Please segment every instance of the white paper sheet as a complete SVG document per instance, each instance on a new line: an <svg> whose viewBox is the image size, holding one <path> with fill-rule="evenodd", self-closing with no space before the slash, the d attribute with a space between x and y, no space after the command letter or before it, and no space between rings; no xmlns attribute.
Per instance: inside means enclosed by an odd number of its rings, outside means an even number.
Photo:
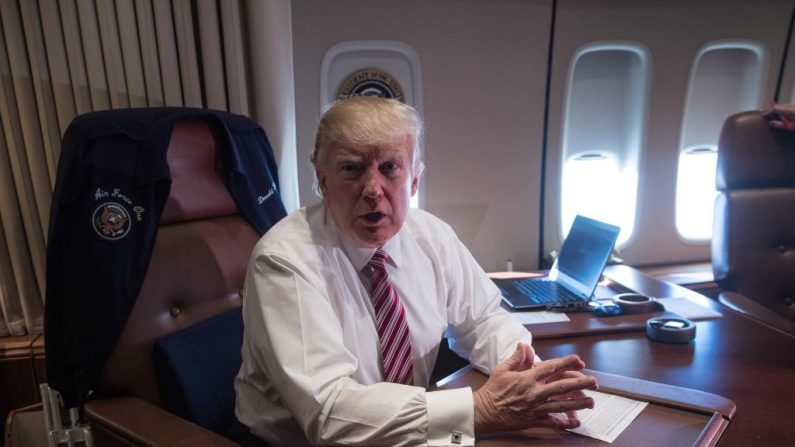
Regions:
<svg viewBox="0 0 795 447"><path fill-rule="evenodd" d="M623 432L649 403L595 391L585 390L585 394L594 399L594 409L577 410L577 415L581 422L581 426L575 429L570 429L569 431L611 443Z"/></svg>
<svg viewBox="0 0 795 447"><path fill-rule="evenodd" d="M515 316L521 324L526 325L543 323L564 322L571 321L565 313L545 311L526 311L524 312L511 312L511 314Z"/></svg>
<svg viewBox="0 0 795 447"><path fill-rule="evenodd" d="M700 305L684 298L658 298L658 301L663 304L666 310L667 311L675 313L689 319L696 320L716 318L722 317L722 314L709 308Z"/></svg>

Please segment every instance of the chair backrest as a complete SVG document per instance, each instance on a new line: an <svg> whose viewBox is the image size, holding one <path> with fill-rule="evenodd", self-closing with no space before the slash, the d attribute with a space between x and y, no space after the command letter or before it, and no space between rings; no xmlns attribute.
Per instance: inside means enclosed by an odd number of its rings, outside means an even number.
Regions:
<svg viewBox="0 0 795 447"><path fill-rule="evenodd" d="M787 319L795 322L795 132L769 128L766 119L757 112L744 112L729 117L724 124L719 143L717 174L717 187L719 194L715 206L714 232L712 242L712 262L715 279L725 289L738 292Z"/></svg>
<svg viewBox="0 0 795 447"><path fill-rule="evenodd" d="M259 236L239 212L221 177L223 158L218 151L226 142L217 129L203 119L183 119L176 122L167 153L172 182L171 191L164 209L146 276L124 330L105 367L95 390L98 395L134 395L222 434L234 411L233 378L240 366L240 348L242 344L241 290L250 254ZM153 367L153 348L158 341L162 344L156 353ZM191 384L192 379L201 382L198 387Z"/></svg>

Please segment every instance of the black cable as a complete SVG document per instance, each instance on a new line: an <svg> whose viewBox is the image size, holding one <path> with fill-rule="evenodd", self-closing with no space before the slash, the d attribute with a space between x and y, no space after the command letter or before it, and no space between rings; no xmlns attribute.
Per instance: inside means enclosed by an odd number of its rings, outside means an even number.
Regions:
<svg viewBox="0 0 795 447"><path fill-rule="evenodd" d="M544 261L544 256L545 190L546 166L548 138L549 114L549 109L551 90L551 85L553 54L556 17L557 1L553 0L552 7L548 56L544 110L542 136L541 173L539 217L540 224L539 229L538 268L545 268Z"/></svg>
<svg viewBox="0 0 795 447"><path fill-rule="evenodd" d="M792 39L793 29L795 25L795 5L793 5L790 21L783 51L782 60L780 65L779 72L774 97L776 101L780 101L779 97L783 79L784 73L785 68L787 64L787 58L789 51L790 43Z"/></svg>
<svg viewBox="0 0 795 447"><path fill-rule="evenodd" d="M30 358L34 381L35 381L37 393L38 391L38 385L42 383L46 380L46 377L39 377L38 370L36 363L36 353L34 345L39 338L43 337L43 334L38 334L33 338L28 346L29 360Z"/></svg>

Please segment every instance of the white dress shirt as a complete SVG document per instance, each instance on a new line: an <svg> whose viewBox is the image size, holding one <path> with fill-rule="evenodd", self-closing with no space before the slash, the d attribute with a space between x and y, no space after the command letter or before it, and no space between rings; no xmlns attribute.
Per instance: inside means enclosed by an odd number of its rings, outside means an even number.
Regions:
<svg viewBox="0 0 795 447"><path fill-rule="evenodd" d="M500 306L500 293L448 225L425 211L411 209L401 230L382 247L389 255L387 271L405 309L411 337L414 366L414 386L383 382L381 355L373 308L361 271L376 249L357 247L337 229L323 202L312 207L298 210L279 222L260 239L252 255L245 283L243 312L245 327L241 369L235 381L237 418L272 446L317 444L402 445L457 446L474 444L474 405L471 389L426 392L443 334L448 337L452 349L486 374L498 363L512 354L518 342L531 343L530 333Z"/></svg>

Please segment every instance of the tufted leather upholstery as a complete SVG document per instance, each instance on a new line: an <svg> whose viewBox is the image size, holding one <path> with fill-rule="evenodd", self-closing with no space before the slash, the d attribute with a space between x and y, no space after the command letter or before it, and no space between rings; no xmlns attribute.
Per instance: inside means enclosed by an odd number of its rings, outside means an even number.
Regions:
<svg viewBox="0 0 795 447"><path fill-rule="evenodd" d="M172 178L171 193L166 203L148 271L126 326L96 388L97 393L136 395L154 404L160 404L150 359L153 342L168 335L241 305L240 293L249 256L258 237L253 228L238 214L233 200L216 172L215 146L222 141L206 123L200 120L186 120L176 123L167 155Z"/></svg>
<svg viewBox="0 0 795 447"><path fill-rule="evenodd" d="M161 404L151 358L154 341L241 306L240 292L251 251L259 237L254 229L239 213L219 174L222 160L215 151L225 141L207 122L197 119L182 119L175 124L167 154L172 180L171 192L165 206L148 270L129 319L95 389L95 395L86 406L91 420L103 430L110 431L120 428L126 441L133 437L135 443L159 443L146 436L158 436L176 429L157 426L166 417L146 413ZM185 445L217 445L224 441L205 433L197 437L183 436L179 439ZM129 396L137 398L134 405L113 406L113 398ZM146 434L135 433L138 428L154 432Z"/></svg>
<svg viewBox="0 0 795 447"><path fill-rule="evenodd" d="M712 244L712 264L716 281L728 292L721 295L721 301L781 329L792 333L795 327L795 133L769 128L767 120L757 112L743 112L728 118L724 125L719 142L717 177L718 198L715 205L714 230Z"/></svg>

